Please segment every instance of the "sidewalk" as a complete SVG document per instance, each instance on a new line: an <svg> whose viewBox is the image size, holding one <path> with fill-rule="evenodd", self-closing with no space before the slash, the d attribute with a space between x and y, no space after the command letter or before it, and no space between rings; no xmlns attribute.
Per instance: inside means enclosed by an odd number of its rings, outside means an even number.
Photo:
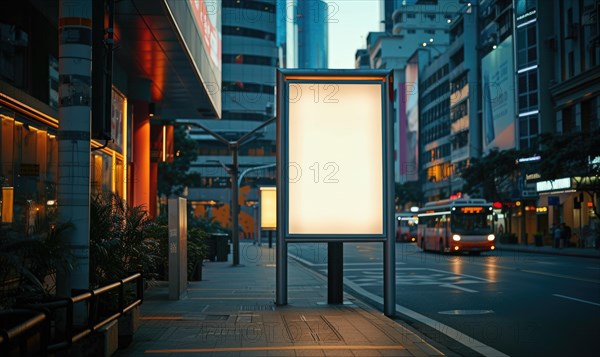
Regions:
<svg viewBox="0 0 600 357"><path fill-rule="evenodd" d="M290 258L288 270L288 306L275 306L275 246L271 250L265 245L259 247L243 242L240 247L240 266L231 266L231 253L228 262L205 262L203 269L203 281L189 283L187 298L177 301L169 301L166 282L146 290L144 302L141 307L141 327L136 333L130 346L117 352L115 356L168 355L235 356L438 356L443 354L403 325L386 317L380 312L345 293L343 305L327 305L327 281Z"/></svg>
<svg viewBox="0 0 600 357"><path fill-rule="evenodd" d="M497 250L524 252L557 255L573 256L578 257L600 258L600 250L591 248L577 248L573 247L565 248L556 248L549 246L541 246L518 244L497 244Z"/></svg>

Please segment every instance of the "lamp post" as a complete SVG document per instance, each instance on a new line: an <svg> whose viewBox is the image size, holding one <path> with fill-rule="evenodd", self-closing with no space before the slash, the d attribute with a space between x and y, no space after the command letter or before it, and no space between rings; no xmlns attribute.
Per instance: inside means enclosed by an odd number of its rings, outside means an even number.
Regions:
<svg viewBox="0 0 600 357"><path fill-rule="evenodd" d="M433 38L430 38L428 42L424 42L420 45L425 48L433 48L438 54L438 56L441 56L442 54L442 52L433 44L434 40Z"/></svg>
<svg viewBox="0 0 600 357"><path fill-rule="evenodd" d="M238 196L239 181L250 169L245 170L238 180L238 159L239 147L249 141L254 134L259 130L274 122L277 117L272 117L251 131L246 133L236 140L231 141L227 139L203 125L194 121L176 121L177 124L194 126L200 128L220 142L228 146L232 156L232 165L225 168L231 178L231 209L232 227L233 259L232 265L235 266L239 265L239 213Z"/></svg>

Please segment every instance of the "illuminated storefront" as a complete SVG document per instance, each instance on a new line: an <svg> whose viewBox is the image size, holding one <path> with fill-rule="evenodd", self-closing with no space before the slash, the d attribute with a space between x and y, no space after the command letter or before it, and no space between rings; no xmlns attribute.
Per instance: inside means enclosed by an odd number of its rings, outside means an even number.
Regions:
<svg viewBox="0 0 600 357"><path fill-rule="evenodd" d="M3 94L0 98L0 185L2 192L0 199L0 222L4 228L10 228L20 234L29 235L39 232L44 232L48 227L56 222L56 211L59 204L57 197L58 149L56 137L58 125L58 120ZM124 198L126 194L126 166L124 162L125 141L127 129L123 114L127 112L127 102L124 96L113 89L113 115L112 130L116 139L107 148L101 143L92 141L92 148L99 148L92 151L91 178L91 194L96 195L102 192L113 192Z"/></svg>

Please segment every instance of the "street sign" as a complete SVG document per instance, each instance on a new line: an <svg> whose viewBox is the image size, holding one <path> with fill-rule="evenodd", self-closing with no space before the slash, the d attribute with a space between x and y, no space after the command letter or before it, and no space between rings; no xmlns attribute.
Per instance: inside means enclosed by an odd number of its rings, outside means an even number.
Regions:
<svg viewBox="0 0 600 357"><path fill-rule="evenodd" d="M560 205L560 201L559 196L548 196L548 205L551 206L558 206Z"/></svg>

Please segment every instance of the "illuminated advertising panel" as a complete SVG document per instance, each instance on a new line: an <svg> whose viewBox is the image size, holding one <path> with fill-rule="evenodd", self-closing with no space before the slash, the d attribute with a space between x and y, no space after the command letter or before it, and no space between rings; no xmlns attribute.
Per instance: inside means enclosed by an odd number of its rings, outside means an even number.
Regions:
<svg viewBox="0 0 600 357"><path fill-rule="evenodd" d="M484 153L493 148L503 150L515 148L515 96L514 85L513 44L512 37L509 37L482 59L482 78L483 100L482 110L483 120L483 139Z"/></svg>
<svg viewBox="0 0 600 357"><path fill-rule="evenodd" d="M222 2L217 0L164 0L166 6L181 37L182 42L199 75L213 106L217 112L221 113L221 90L215 90L221 88L222 39L221 30L221 12Z"/></svg>
<svg viewBox="0 0 600 357"><path fill-rule="evenodd" d="M277 228L276 221L277 200L276 199L276 187L260 187L260 226L262 230L274 230Z"/></svg>
<svg viewBox="0 0 600 357"><path fill-rule="evenodd" d="M300 238L332 240L348 237L384 238L386 233L386 212L389 201L386 190L389 154L387 134L389 96L387 91L391 77L387 71L351 71L342 73L368 73L372 75L325 75L326 71L308 72L280 70L280 90L279 127L281 138L280 146L283 151L281 166L284 172L282 199L284 206L284 233L289 239Z"/></svg>
<svg viewBox="0 0 600 357"><path fill-rule="evenodd" d="M400 173L402 178L401 182L406 181L418 181L418 159L419 155L418 142L419 112L419 90L418 86L419 78L419 64L417 59L414 58L406 64L405 70L406 88L405 93L405 98L400 98L406 103L404 119L401 112L399 119L406 121L405 133L401 133L399 143L405 143L401 146L401 160Z"/></svg>
<svg viewBox="0 0 600 357"><path fill-rule="evenodd" d="M204 0L189 0L194 18L200 32L203 44L214 66L221 69L221 35L219 26L220 22L220 5L216 1Z"/></svg>

